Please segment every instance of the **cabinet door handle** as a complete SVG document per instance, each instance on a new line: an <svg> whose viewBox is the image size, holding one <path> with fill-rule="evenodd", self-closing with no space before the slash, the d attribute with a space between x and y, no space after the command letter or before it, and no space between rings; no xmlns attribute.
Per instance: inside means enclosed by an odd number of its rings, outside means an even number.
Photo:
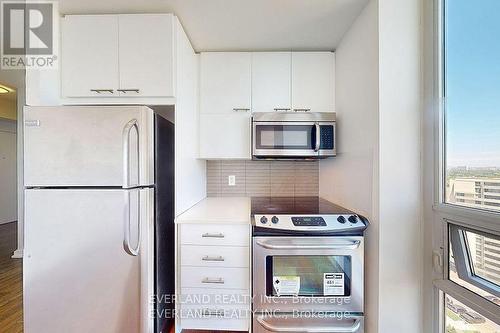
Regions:
<svg viewBox="0 0 500 333"><path fill-rule="evenodd" d="M310 108L294 108L293 111L296 112L307 112L311 110Z"/></svg>
<svg viewBox="0 0 500 333"><path fill-rule="evenodd" d="M274 111L289 111L292 109L288 108L274 108Z"/></svg>
<svg viewBox="0 0 500 333"><path fill-rule="evenodd" d="M203 313L204 316L223 316L225 315L224 310L208 309L204 309L202 313Z"/></svg>
<svg viewBox="0 0 500 333"><path fill-rule="evenodd" d="M247 112L251 110L248 108L233 108L233 111L237 112L242 111Z"/></svg>
<svg viewBox="0 0 500 333"><path fill-rule="evenodd" d="M225 283L223 278L211 278L205 277L207 278L203 278L201 282L205 284L223 284Z"/></svg>
<svg viewBox="0 0 500 333"><path fill-rule="evenodd" d="M225 261L224 257L220 256L212 257L209 256L205 256L201 259L204 261L214 261L221 262Z"/></svg>
<svg viewBox="0 0 500 333"><path fill-rule="evenodd" d="M206 238L223 238L226 236L222 233L205 233L201 235L203 236L201 237Z"/></svg>
<svg viewBox="0 0 500 333"><path fill-rule="evenodd" d="M114 92L114 90L112 89L90 89L91 92L95 92L99 94L104 93L102 92L107 92L113 94Z"/></svg>
<svg viewBox="0 0 500 333"><path fill-rule="evenodd" d="M117 91L125 93L132 92L139 93L140 91L140 89L117 89Z"/></svg>

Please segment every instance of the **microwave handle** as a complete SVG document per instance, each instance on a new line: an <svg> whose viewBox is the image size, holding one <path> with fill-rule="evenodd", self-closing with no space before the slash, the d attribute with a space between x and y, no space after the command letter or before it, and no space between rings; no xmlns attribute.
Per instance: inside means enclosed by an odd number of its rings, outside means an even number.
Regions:
<svg viewBox="0 0 500 333"><path fill-rule="evenodd" d="M315 125L315 146L314 151L317 152L319 151L321 142L320 141L320 126L318 122L316 122Z"/></svg>

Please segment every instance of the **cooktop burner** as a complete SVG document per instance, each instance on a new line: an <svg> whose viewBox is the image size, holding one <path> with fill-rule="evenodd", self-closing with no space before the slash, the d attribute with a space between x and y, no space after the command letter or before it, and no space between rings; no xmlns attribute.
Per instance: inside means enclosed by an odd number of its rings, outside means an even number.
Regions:
<svg viewBox="0 0 500 333"><path fill-rule="evenodd" d="M254 236L265 235L302 235L306 236L315 235L357 235L362 234L369 224L365 218L351 211L319 197L252 197L251 204L251 208Z"/></svg>

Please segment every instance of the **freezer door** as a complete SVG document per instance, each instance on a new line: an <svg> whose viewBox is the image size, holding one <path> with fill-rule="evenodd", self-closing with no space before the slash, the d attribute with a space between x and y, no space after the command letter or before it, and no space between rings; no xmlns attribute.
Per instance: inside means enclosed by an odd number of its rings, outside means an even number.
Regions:
<svg viewBox="0 0 500 333"><path fill-rule="evenodd" d="M57 332L85 333L92 332L125 333L150 332L153 323L150 318L149 298L153 288L151 231L153 227L153 189L113 190L94 190L34 189L25 191L25 253L23 265L24 272L24 333Z"/></svg>
<svg viewBox="0 0 500 333"><path fill-rule="evenodd" d="M24 107L24 171L25 187L88 186L121 186L125 188L141 185L150 185L154 183L154 114L152 110L143 106L64 106L60 107Z"/></svg>

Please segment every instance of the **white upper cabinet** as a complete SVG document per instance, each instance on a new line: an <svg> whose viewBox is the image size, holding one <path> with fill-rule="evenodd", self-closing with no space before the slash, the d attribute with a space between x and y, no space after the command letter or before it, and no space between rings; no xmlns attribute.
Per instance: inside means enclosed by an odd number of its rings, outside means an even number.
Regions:
<svg viewBox="0 0 500 333"><path fill-rule="evenodd" d="M174 59L173 38L174 25L173 14L145 14L143 15L119 15L119 59L120 77L119 92L121 96L142 96L153 97L174 96Z"/></svg>
<svg viewBox="0 0 500 333"><path fill-rule="evenodd" d="M117 95L116 90L119 84L118 51L118 16L112 15L78 15L76 16L67 16L62 19L62 60L61 64L62 70L62 95L69 97L112 97Z"/></svg>
<svg viewBox="0 0 500 333"><path fill-rule="evenodd" d="M251 158L250 151L251 91L251 53L243 52L208 52L200 54L200 158L211 159L247 159Z"/></svg>
<svg viewBox="0 0 500 333"><path fill-rule="evenodd" d="M291 111L291 62L292 52L256 52L252 54L252 106L253 112Z"/></svg>
<svg viewBox="0 0 500 333"><path fill-rule="evenodd" d="M202 114L200 117L200 158L207 159L251 159L251 144L250 117L246 117L238 114Z"/></svg>
<svg viewBox="0 0 500 333"><path fill-rule="evenodd" d="M245 52L207 52L200 55L200 110L201 114L227 114L242 113L250 114L251 110L251 53Z"/></svg>
<svg viewBox="0 0 500 333"><path fill-rule="evenodd" d="M134 97L174 97L174 16L170 14L134 14L132 15L67 15L62 20L62 51L61 80L62 94L63 98L82 97L119 97L123 98Z"/></svg>
<svg viewBox="0 0 500 333"><path fill-rule="evenodd" d="M292 52L292 90L292 109L299 111L324 112L333 112L335 104L335 85L334 81L335 73L335 56L333 52Z"/></svg>

